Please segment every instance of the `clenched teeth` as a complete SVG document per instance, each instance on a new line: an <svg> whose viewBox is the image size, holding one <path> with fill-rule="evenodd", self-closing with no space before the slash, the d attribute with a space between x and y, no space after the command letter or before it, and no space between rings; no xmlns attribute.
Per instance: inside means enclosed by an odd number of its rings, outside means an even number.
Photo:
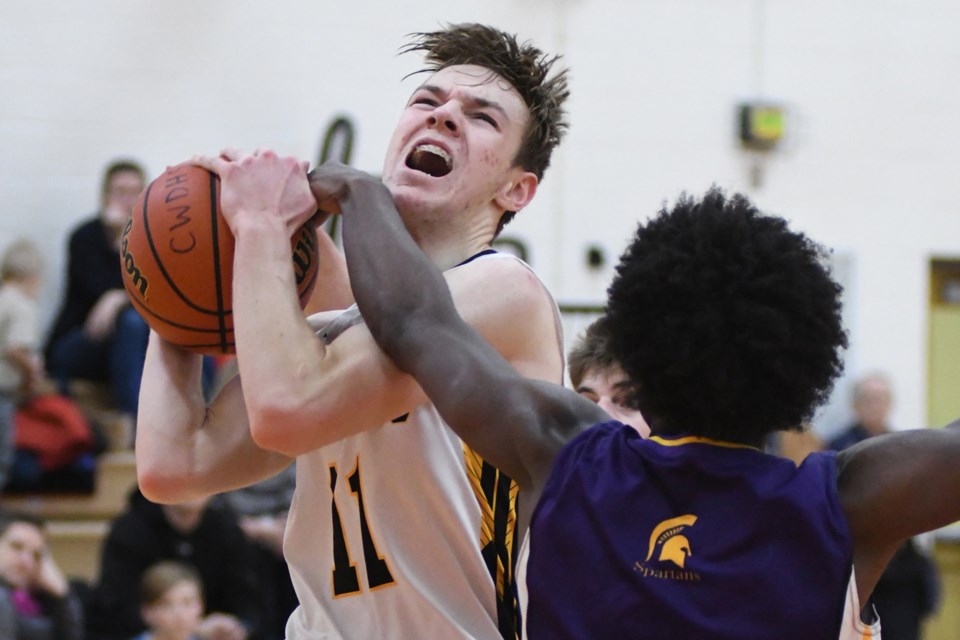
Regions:
<svg viewBox="0 0 960 640"><path fill-rule="evenodd" d="M416 146L408 157L406 164L408 167L428 174L434 177L441 177L449 173L452 169L452 158L445 150L433 144L426 143Z"/></svg>

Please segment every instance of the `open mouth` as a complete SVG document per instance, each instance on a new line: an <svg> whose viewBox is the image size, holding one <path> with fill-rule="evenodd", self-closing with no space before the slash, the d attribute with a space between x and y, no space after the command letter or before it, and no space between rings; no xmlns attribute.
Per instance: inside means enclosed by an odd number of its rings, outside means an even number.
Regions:
<svg viewBox="0 0 960 640"><path fill-rule="evenodd" d="M428 144L421 144L414 148L412 152L407 156L406 163L407 167L427 174L433 177L442 177L448 174L452 169L452 159L446 151L436 145Z"/></svg>

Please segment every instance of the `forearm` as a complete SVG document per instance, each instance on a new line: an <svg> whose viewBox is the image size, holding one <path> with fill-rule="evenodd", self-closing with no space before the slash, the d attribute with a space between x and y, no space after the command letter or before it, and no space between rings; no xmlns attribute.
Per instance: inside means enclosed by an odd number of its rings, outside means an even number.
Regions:
<svg viewBox="0 0 960 640"><path fill-rule="evenodd" d="M458 317L446 283L441 273L411 238L395 208L391 197L384 185L367 183L361 188L353 188L341 204L344 222L344 242L350 279L355 297L364 319L377 342L402 370L408 371L417 358L414 345L407 339L403 349L396 348L396 341L407 332L417 332L410 324L420 317L441 325L445 318Z"/></svg>
<svg viewBox="0 0 960 640"><path fill-rule="evenodd" d="M138 411L135 450L139 485L147 497L158 502L170 502L184 498L197 474L195 449L198 434L205 420L206 409L201 390L202 357L182 350L164 341L151 332L143 370Z"/></svg>
<svg viewBox="0 0 960 640"><path fill-rule="evenodd" d="M295 453L294 448L286 449L288 436L315 427L316 403L321 391L324 346L306 321L297 299L290 254L290 241L283 226L265 215L261 218L249 218L237 230L234 269L234 325L239 369L245 390L244 396L253 438L265 448Z"/></svg>
<svg viewBox="0 0 960 640"><path fill-rule="evenodd" d="M960 519L960 505L954 500L946 500L943 496L956 496L960 491L960 433L957 429L960 424L955 423L944 429L921 429L898 432L869 439L838 454L838 487L855 539L860 536L874 540L885 540L893 544L916 534L938 528Z"/></svg>

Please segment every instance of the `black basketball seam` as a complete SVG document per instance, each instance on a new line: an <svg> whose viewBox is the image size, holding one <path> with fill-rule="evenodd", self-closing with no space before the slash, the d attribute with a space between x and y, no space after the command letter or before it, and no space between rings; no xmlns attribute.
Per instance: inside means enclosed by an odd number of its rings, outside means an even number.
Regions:
<svg viewBox="0 0 960 640"><path fill-rule="evenodd" d="M206 309L195 304L181 292L165 268L162 261L159 256L150 229L148 218L148 205L150 193L153 185L156 181L147 186L147 191L144 198L143 213L144 228L149 246L155 262L164 278L167 282L174 293L189 307L201 313L209 315L219 315L221 320L223 313L221 309L213 310ZM215 180L211 174L211 180Z"/></svg>
<svg viewBox="0 0 960 640"><path fill-rule="evenodd" d="M226 349L226 327L224 315L223 288L221 277L218 225L217 204L217 184L216 177L211 171L210 176L210 207L212 230L213 261L217 304L217 313L222 349Z"/></svg>
<svg viewBox="0 0 960 640"><path fill-rule="evenodd" d="M200 333L219 333L221 329L217 328L213 329L196 326L175 322L170 320L166 317L155 312L148 307L141 301L131 295L133 291L125 281L124 287L132 301L138 308L165 324L175 328Z"/></svg>
<svg viewBox="0 0 960 640"><path fill-rule="evenodd" d="M309 300L309 294L311 294L315 282L318 276L318 268L313 270L310 280L304 288L302 295L298 290L298 298L303 306L307 303L303 298L304 294L308 294L306 299ZM314 251L312 258L315 260L319 260L319 251ZM318 241L314 236L315 245ZM313 230L315 237L316 235L316 229Z"/></svg>
<svg viewBox="0 0 960 640"><path fill-rule="evenodd" d="M204 353L211 354L207 349L212 348L216 349L220 354L232 354L235 350L235 342L227 340L225 344L222 340L215 342L193 343L180 340L173 340L167 337L163 337L165 341L180 347L195 349L205 349ZM168 320L162 316L155 313L145 306L138 300L133 300L135 306L138 307L138 312L145 312L154 318L174 328L185 330L195 333L210 333L219 332L219 329L209 329L180 324ZM125 287L129 294L129 288Z"/></svg>

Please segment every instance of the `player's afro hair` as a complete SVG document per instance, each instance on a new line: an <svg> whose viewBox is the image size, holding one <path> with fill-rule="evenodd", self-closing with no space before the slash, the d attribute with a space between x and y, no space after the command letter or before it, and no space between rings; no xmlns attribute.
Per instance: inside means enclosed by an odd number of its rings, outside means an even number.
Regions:
<svg viewBox="0 0 960 640"><path fill-rule="evenodd" d="M617 274L609 289L608 324L612 348L632 382L635 401L657 434L687 434L756 445L776 430L800 430L827 396L842 368L841 351L847 343L841 320L840 286L832 280L825 265L826 251L801 233L791 232L783 218L763 215L741 194L729 198L715 186L699 201L684 193L671 211L664 207L654 219L640 226L617 267Z"/></svg>

